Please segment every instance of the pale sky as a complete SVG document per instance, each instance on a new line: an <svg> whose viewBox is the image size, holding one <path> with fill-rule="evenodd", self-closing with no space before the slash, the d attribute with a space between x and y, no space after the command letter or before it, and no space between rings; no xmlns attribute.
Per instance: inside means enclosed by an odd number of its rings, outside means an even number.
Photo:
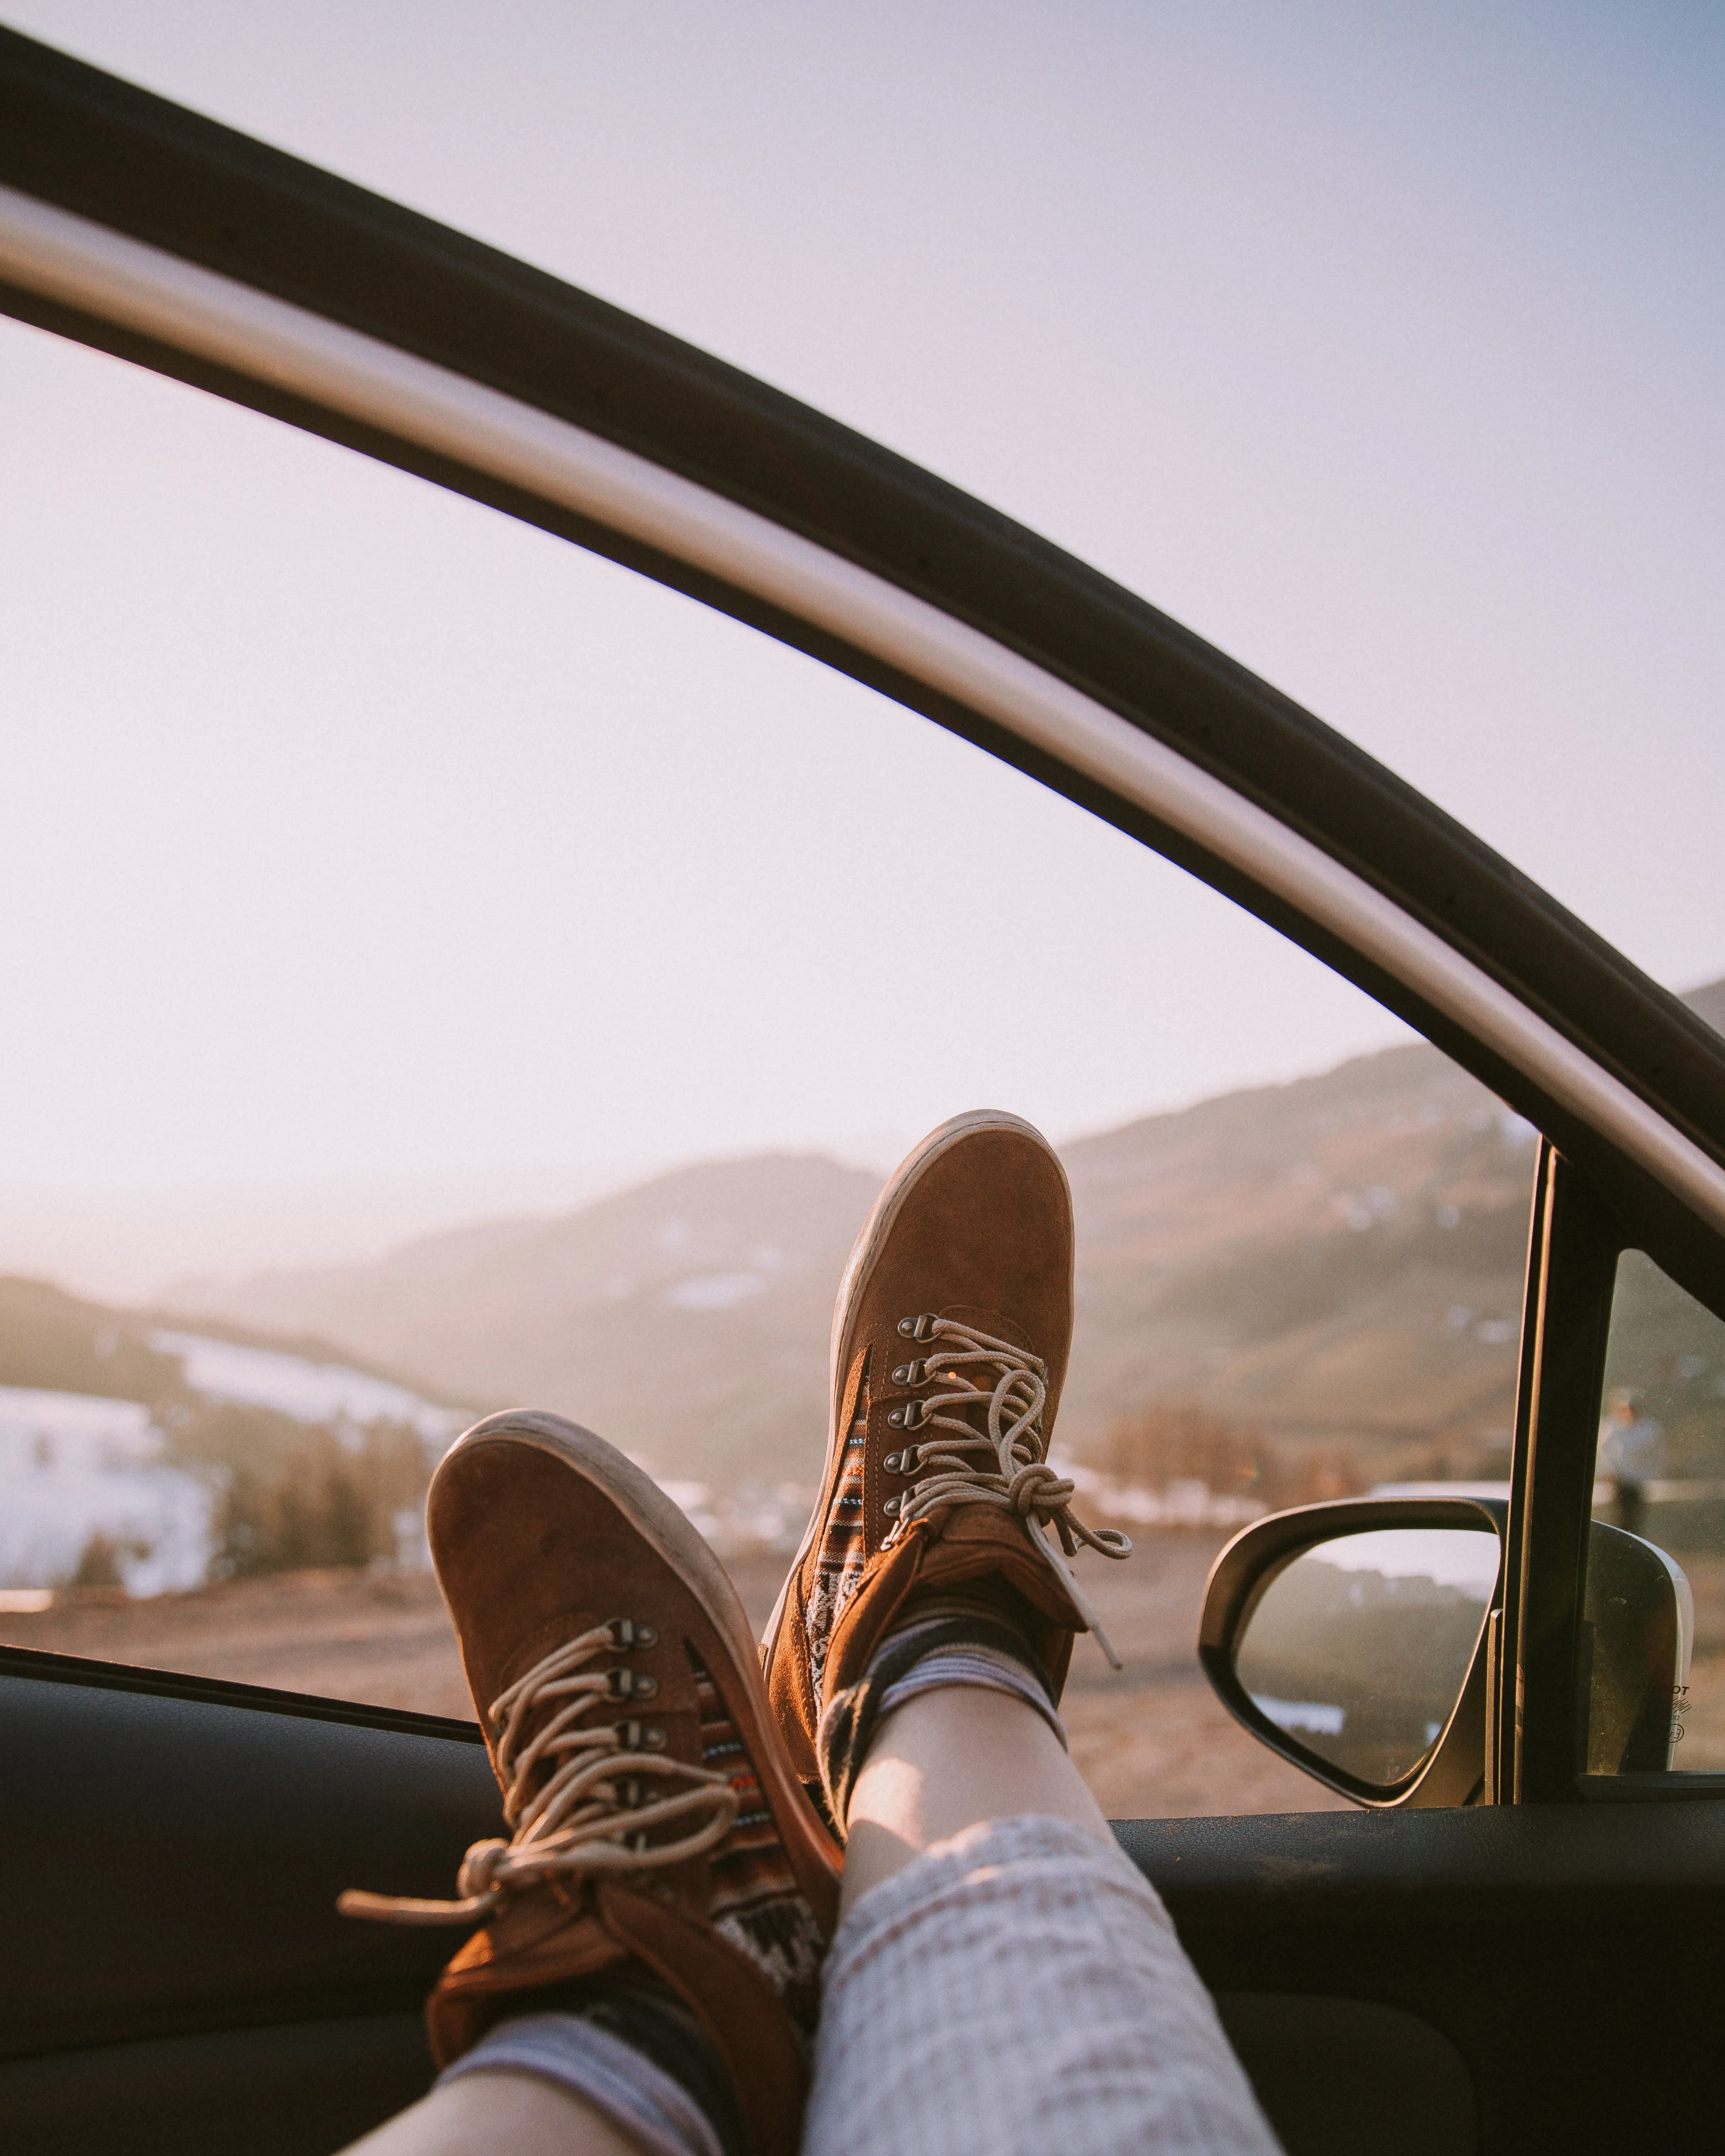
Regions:
<svg viewBox="0 0 1725 2156"><path fill-rule="evenodd" d="M1047 533L1229 649L1412 779L1674 987L1725 973L1717 804L1725 793L1721 362L1725 20L1712 6L922 5L661 5L37 0L8 21L545 265L832 412ZM816 1145L883 1164L928 1124L965 1106L1012 1106L1063 1137L1402 1037L1369 1001L1142 850L877 697L636 578L403 475L37 332L0 323L0 693L7 783L0 803L0 1265L131 1294L182 1273L355 1254L459 1218L555 1204L706 1153Z"/></svg>

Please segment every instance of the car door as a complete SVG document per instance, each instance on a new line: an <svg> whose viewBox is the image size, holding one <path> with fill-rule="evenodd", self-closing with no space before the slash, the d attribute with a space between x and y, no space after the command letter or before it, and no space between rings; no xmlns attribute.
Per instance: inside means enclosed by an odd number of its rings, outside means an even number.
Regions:
<svg viewBox="0 0 1725 2156"><path fill-rule="evenodd" d="M1725 1843L1708 1774L1590 1772L1584 1572L1598 1436L1626 1252L1690 1300L1696 1328L1725 1306L1725 1042L1438 810L1278 693L1135 597L903 460L643 324L421 218L9 33L0 34L0 297L14 316L154 368L490 504L743 619L922 712L1188 869L1404 1017L1543 1133L1528 1271L1502 1613L1494 1635L1487 1801L1449 1809L1120 1823L1121 1841L1163 1893L1291 2150L1590 2149L1708 2133L1715 2107L1695 2066L1724 2001ZM437 1894L468 1841L496 1830L495 1794L470 1724L8 1648L0 1658L11 1888L1 2097L21 2147L320 2149L410 2098L429 2072L415 2012L446 1943L344 1924L333 1912L342 1887Z"/></svg>

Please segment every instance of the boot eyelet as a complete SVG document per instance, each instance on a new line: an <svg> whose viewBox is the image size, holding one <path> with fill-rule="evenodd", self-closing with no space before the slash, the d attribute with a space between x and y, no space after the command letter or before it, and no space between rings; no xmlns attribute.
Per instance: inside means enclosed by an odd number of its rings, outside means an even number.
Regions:
<svg viewBox="0 0 1725 2156"><path fill-rule="evenodd" d="M629 1719L615 1725L619 1748L625 1751L658 1751L665 1748L667 1733L663 1727Z"/></svg>
<svg viewBox="0 0 1725 2156"><path fill-rule="evenodd" d="M917 1401L906 1404L890 1411L886 1419L891 1428L909 1430L920 1427L927 1418L927 1410L925 1402Z"/></svg>
<svg viewBox="0 0 1725 2156"><path fill-rule="evenodd" d="M881 1508L883 1514L890 1517L896 1517L899 1511L901 1501L897 1496L887 1497L883 1502Z"/></svg>
<svg viewBox="0 0 1725 2156"><path fill-rule="evenodd" d="M927 1381L928 1369L926 1361L918 1360L896 1366L891 1373L891 1380L894 1383L913 1387L919 1386Z"/></svg>
<svg viewBox="0 0 1725 2156"><path fill-rule="evenodd" d="M658 1644L658 1635L655 1628L624 1617L612 1620L609 1628L614 1647L621 1651L650 1649Z"/></svg>
<svg viewBox="0 0 1725 2156"><path fill-rule="evenodd" d="M608 1688L610 1697L620 1699L637 1698L646 1699L655 1696L659 1688L657 1679L648 1673L615 1669L608 1673Z"/></svg>
<svg viewBox="0 0 1725 2156"><path fill-rule="evenodd" d="M897 1331L902 1336L921 1342L932 1338L935 1319L931 1313L923 1313L916 1316L905 1318L898 1322Z"/></svg>
<svg viewBox="0 0 1725 2156"><path fill-rule="evenodd" d="M916 1447L907 1447L902 1450L895 1452L886 1456L882 1463L884 1469L887 1473L908 1475L916 1471L918 1460L918 1452Z"/></svg>

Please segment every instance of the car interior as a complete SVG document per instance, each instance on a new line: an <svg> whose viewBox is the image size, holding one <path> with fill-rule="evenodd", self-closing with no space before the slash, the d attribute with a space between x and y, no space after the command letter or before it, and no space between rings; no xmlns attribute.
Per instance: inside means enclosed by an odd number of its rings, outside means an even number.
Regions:
<svg viewBox="0 0 1725 2156"><path fill-rule="evenodd" d="M1725 1344L1725 1039L1417 792L1188 629L937 477L665 333L425 218L15 33L0 31L0 311L565 541L772 639L973 747L1197 881L1392 1013L1532 1129L1513 1172L1531 1183L1523 1303L1502 1350L1508 1442L1499 1481L1313 1498L1244 1523L1209 1576L1194 1652L1226 1714L1342 1809L1117 1821L1119 1842L1163 1897L1290 2156L1558 2155L1708 2139L1717 2105L1697 2069L1725 2005L1725 1770L1693 1764L1712 1727L1709 1543L1725 1491L1717 1399ZM444 1895L468 1844L499 1830L498 1794L470 1718L8 1644L0 1646L0 1768L9 1852L0 2104L6 2145L42 2156L108 2148L316 2156L374 2126L429 2086L421 2005L450 1947L445 1934L347 1922L337 1894ZM1658 1474L1637 1481L1611 1417L1669 1433Z"/></svg>

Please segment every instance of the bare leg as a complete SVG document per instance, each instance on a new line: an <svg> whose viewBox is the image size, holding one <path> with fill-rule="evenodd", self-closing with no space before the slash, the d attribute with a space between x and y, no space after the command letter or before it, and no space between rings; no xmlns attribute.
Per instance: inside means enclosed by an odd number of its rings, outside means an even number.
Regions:
<svg viewBox="0 0 1725 2156"><path fill-rule="evenodd" d="M350 2147L343 2156L488 2156L488 2152L532 2152L531 2156L640 2156L639 2145L577 2096L547 2080L527 2074L499 2071L470 2074L434 2092Z"/></svg>
<svg viewBox="0 0 1725 2156"><path fill-rule="evenodd" d="M1065 1819L1106 1844L1112 1840L1106 1822L1068 1755L1045 1722L1026 1703L1005 1693L970 1686L952 1686L920 1695L885 1717L875 1734L850 1800L841 1913L874 1886L905 1867L926 1848L974 1824L1027 1814Z"/></svg>

